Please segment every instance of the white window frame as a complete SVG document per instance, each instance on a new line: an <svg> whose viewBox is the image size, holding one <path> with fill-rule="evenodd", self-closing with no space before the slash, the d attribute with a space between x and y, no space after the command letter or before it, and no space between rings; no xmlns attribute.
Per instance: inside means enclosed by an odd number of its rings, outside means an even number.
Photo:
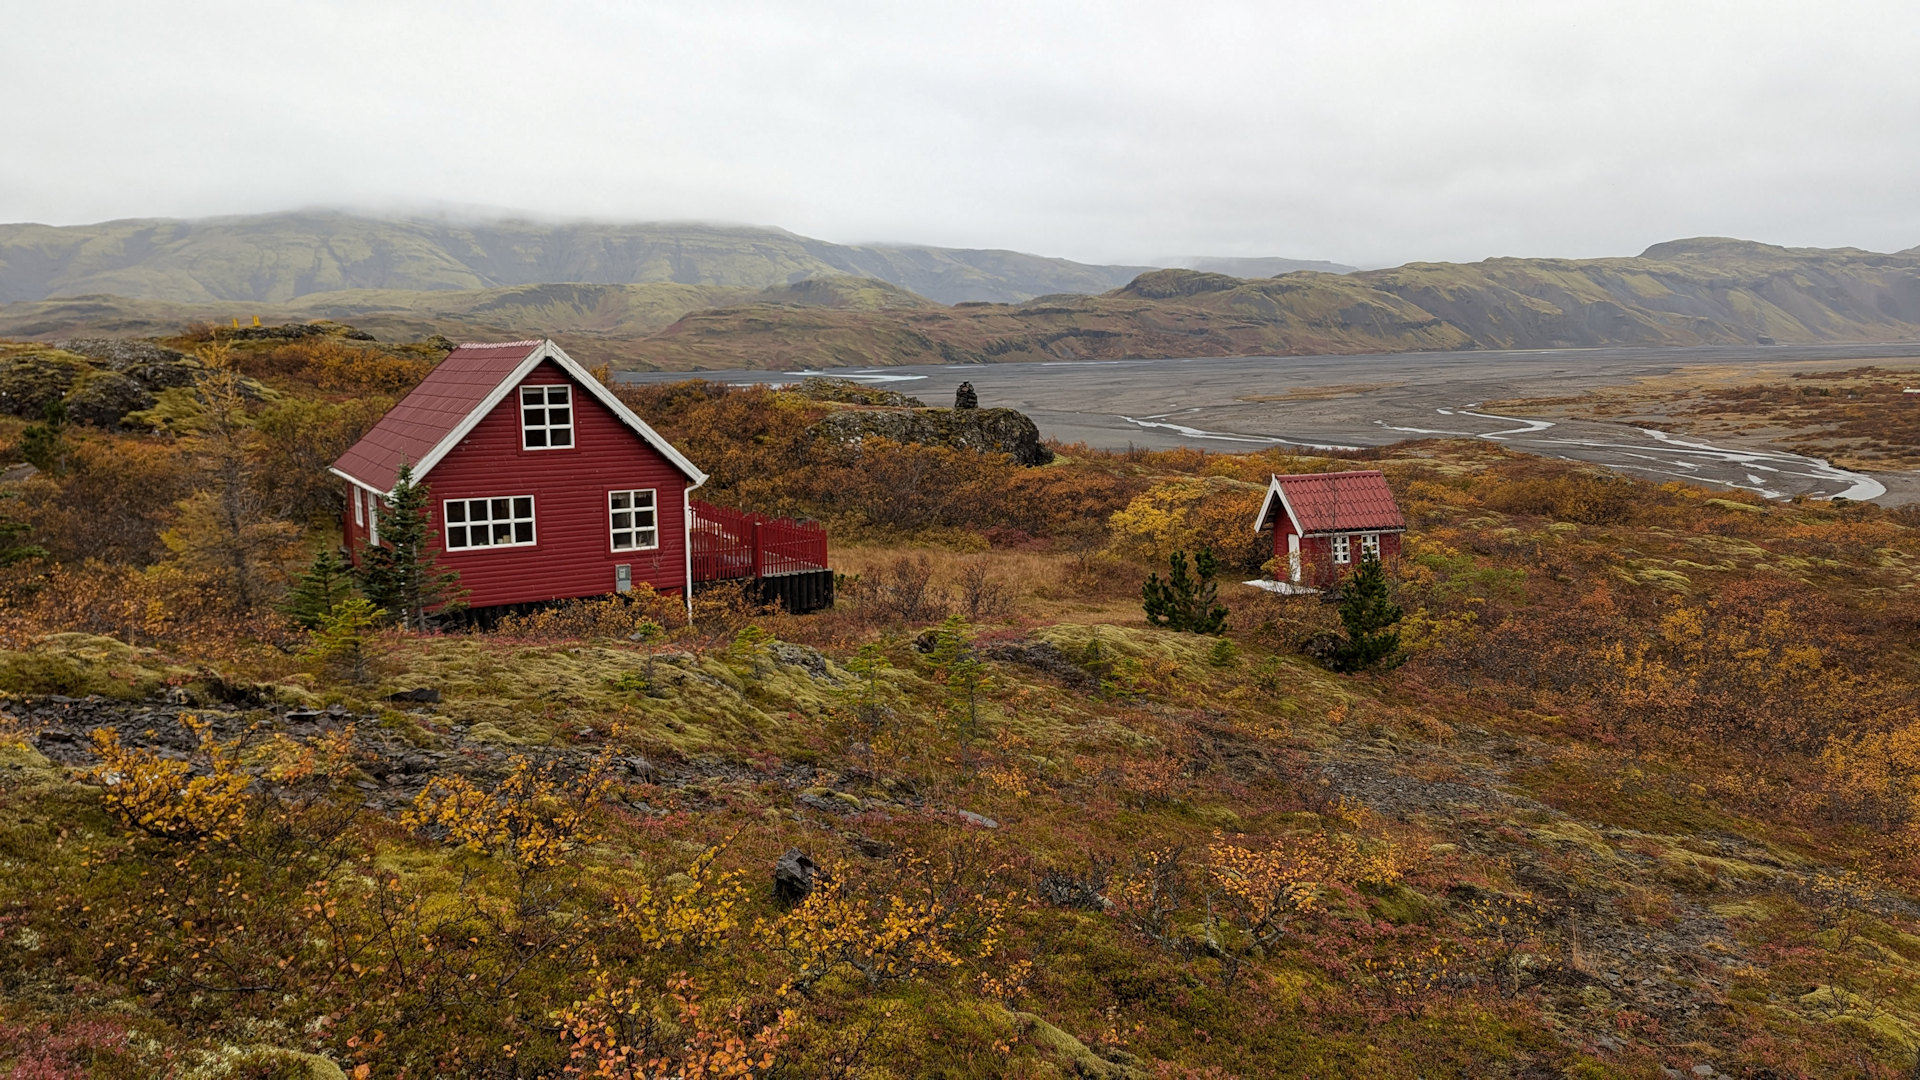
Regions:
<svg viewBox="0 0 1920 1080"><path fill-rule="evenodd" d="M370 546L376 547L380 546L378 513L380 502L379 497L367 492L366 498L368 533L368 541Z"/></svg>
<svg viewBox="0 0 1920 1080"><path fill-rule="evenodd" d="M657 550L660 546L660 519L657 489L625 489L608 492L608 500L610 547L613 552L624 552ZM644 530L636 523L632 522L624 529L619 526L617 518L621 513L637 514L643 512L651 514L651 524L644 529L652 534L651 543L622 546L619 542L619 534L623 532L636 533ZM650 503L644 511L633 504L637 501L634 497L645 495ZM616 500L622 496L628 497L629 506L625 508L616 506Z"/></svg>
<svg viewBox="0 0 1920 1080"><path fill-rule="evenodd" d="M577 446L574 407L571 383L554 384L538 383L521 385L516 392L516 396L523 451L570 450ZM549 410L563 406L568 412L565 424L549 424ZM535 424L528 422L529 412L538 410L542 422ZM565 444L554 444L554 434L564 431L566 440ZM537 433L542 444L533 446L529 438ZM537 394L540 399L538 404L529 400L529 394ZM559 392L560 400L556 403L553 394Z"/></svg>
<svg viewBox="0 0 1920 1080"><path fill-rule="evenodd" d="M355 525L362 528L365 524L364 495L362 490L356 486L351 488Z"/></svg>
<svg viewBox="0 0 1920 1080"><path fill-rule="evenodd" d="M449 553L481 552L512 548L530 547L537 545L537 508L533 494L443 499L441 519L443 550ZM472 513L474 504L480 504L489 514L480 524L487 525L487 543L471 544L472 529L475 523ZM506 523L511 538L506 543L493 540L494 526ZM493 515L494 503L507 503L507 517L496 519ZM518 525L526 524L526 540L518 539ZM463 540L458 544L454 543L455 528L462 530ZM517 504L523 500L526 504L524 517ZM459 521L454 520L457 506Z"/></svg>
<svg viewBox="0 0 1920 1080"><path fill-rule="evenodd" d="M1330 546L1333 563L1337 565L1348 565L1351 560L1351 543L1349 534L1340 534L1332 537Z"/></svg>
<svg viewBox="0 0 1920 1080"><path fill-rule="evenodd" d="M1360 548L1362 560L1371 555L1377 562L1380 558L1380 535L1376 533L1361 534Z"/></svg>

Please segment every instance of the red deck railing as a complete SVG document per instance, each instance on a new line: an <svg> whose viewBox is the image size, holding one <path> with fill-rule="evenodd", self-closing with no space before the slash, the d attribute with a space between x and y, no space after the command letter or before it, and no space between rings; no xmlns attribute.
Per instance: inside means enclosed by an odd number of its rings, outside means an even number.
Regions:
<svg viewBox="0 0 1920 1080"><path fill-rule="evenodd" d="M771 519L753 513L696 501L691 502L692 515L691 528L693 578L695 582L766 578L780 575L828 569L826 529L817 524L785 519Z"/></svg>

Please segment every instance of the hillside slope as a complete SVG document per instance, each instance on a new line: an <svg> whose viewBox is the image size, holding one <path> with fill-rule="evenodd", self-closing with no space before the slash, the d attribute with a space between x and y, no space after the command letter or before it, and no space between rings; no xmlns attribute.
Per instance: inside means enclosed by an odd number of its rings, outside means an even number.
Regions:
<svg viewBox="0 0 1920 1080"><path fill-rule="evenodd" d="M335 319L389 338L418 338L435 332L466 340L544 332L602 359L629 366L675 370L1164 357L1330 354L1439 350L1891 341L1920 337L1920 252L1881 254L1851 249L1792 249L1738 240L1699 238L1656 245L1638 257L1580 260L1502 258L1471 264L1423 263L1346 275L1300 271L1259 280L1181 269L1150 271L1098 296L1059 292L1016 303L938 304L878 277L826 274L765 286L660 282L629 284L566 283L436 291L343 289L276 303L229 301L186 303L90 296L0 305L0 336L43 339L85 333L163 333L190 321Z"/></svg>
<svg viewBox="0 0 1920 1080"><path fill-rule="evenodd" d="M838 245L775 229L686 223L656 224L506 222L467 223L429 219L392 220L332 212L299 212L197 220L131 219L84 226L0 225L0 303L98 294L187 303L215 301L283 302L317 293L345 290L476 290L541 283L629 284L659 282L760 290L826 274L877 278L943 302L1020 300L1053 291L1098 292L1123 284L1146 267L1096 266L1002 250L968 250L918 246Z"/></svg>
<svg viewBox="0 0 1920 1080"><path fill-rule="evenodd" d="M623 354L668 369L755 367L792 363L865 365L979 361L1388 352L1400 351L1905 340L1920 335L1920 255L1788 248L1709 237L1657 245L1639 257L1589 260L1498 259L1472 264L1423 263L1346 275L1299 272L1257 281L1186 270L1156 270L1101 296L1049 296L1018 305L964 305L953 309L878 313L750 306L693 312Z"/></svg>

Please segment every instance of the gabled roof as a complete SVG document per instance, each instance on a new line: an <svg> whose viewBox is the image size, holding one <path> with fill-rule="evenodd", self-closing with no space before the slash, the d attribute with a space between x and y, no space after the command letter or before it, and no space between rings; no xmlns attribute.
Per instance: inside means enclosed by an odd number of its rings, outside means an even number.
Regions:
<svg viewBox="0 0 1920 1080"><path fill-rule="evenodd" d="M601 383L550 340L526 340L517 342L462 344L439 363L424 380L332 465L332 473L384 496L392 491L401 464L412 463L415 481L422 479L543 361L552 361L698 486L708 477L629 409Z"/></svg>
<svg viewBox="0 0 1920 1080"><path fill-rule="evenodd" d="M1403 532L1407 526L1383 474L1378 471L1350 471L1346 472L1273 476L1254 528L1256 532L1272 523L1279 512L1286 512L1301 535L1355 532Z"/></svg>

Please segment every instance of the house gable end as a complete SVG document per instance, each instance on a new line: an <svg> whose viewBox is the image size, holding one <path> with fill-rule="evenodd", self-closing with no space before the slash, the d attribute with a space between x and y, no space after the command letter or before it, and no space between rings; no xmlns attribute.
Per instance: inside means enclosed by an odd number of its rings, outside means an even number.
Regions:
<svg viewBox="0 0 1920 1080"><path fill-rule="evenodd" d="M708 477L551 340L511 344L528 348L512 369L495 378L482 397L458 416L444 414L423 433L421 422L408 421L401 432L387 430L404 426L391 422L428 384L424 383L331 467L331 472L368 491L384 496L391 494L376 482L388 479L387 470L411 462L415 480L425 477L547 360L555 364L564 375L682 473L695 488L704 484ZM505 348L509 346L461 346L461 350Z"/></svg>

